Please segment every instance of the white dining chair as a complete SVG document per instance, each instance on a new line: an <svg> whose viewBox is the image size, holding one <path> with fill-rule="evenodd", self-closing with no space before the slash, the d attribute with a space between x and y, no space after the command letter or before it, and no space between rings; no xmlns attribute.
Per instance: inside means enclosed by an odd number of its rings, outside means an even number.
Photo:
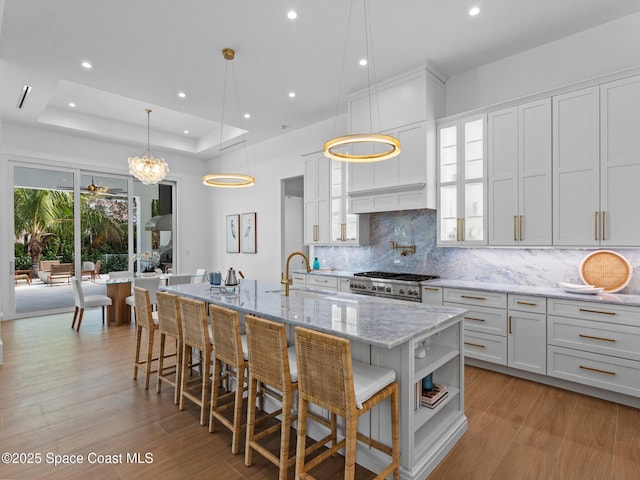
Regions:
<svg viewBox="0 0 640 480"><path fill-rule="evenodd" d="M149 291L150 302L153 309L155 309L156 301L156 293L160 286L161 278L158 276L154 277L146 277L136 278L133 283L132 292L134 287L138 287L143 288ZM133 308L135 307L135 298L133 294L125 298L126 304Z"/></svg>
<svg viewBox="0 0 640 480"><path fill-rule="evenodd" d="M72 326L71 326L73 330L77 319L77 324L76 331L79 331L85 308L102 307L102 323L105 324L105 309L112 305L112 301L111 298L105 295L91 295L85 296L81 284L81 280L72 276L71 281L73 289L75 301L75 308Z"/></svg>
<svg viewBox="0 0 640 480"><path fill-rule="evenodd" d="M107 274L109 275L108 276L109 280L122 279L129 279L133 278L133 275L131 271L112 271Z"/></svg>
<svg viewBox="0 0 640 480"><path fill-rule="evenodd" d="M195 275L193 281L194 283L207 281L206 280L206 273L207 273L206 269L205 269L199 268L201 269L196 269Z"/></svg>

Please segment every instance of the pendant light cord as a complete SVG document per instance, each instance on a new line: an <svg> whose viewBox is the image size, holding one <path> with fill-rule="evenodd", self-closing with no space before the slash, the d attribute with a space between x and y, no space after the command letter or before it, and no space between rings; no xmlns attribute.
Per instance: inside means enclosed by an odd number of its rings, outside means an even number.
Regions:
<svg viewBox="0 0 640 480"><path fill-rule="evenodd" d="M341 73L339 82L338 91L335 114L334 117L334 136L336 135L337 129L337 120L339 115L340 107L340 95L342 91L342 88L346 63L347 50L349 38L349 34L351 22L353 7L355 0L351 0L350 4L347 22L347 32L345 36L343 51L343 59Z"/></svg>

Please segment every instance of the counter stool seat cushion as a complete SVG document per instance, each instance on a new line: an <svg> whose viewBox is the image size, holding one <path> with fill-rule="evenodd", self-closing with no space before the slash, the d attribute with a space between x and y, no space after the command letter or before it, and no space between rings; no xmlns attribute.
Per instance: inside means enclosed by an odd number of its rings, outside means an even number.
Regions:
<svg viewBox="0 0 640 480"><path fill-rule="evenodd" d="M361 410L365 402L374 395L395 381L396 377L395 371L370 365L355 361L352 364L356 406Z"/></svg>

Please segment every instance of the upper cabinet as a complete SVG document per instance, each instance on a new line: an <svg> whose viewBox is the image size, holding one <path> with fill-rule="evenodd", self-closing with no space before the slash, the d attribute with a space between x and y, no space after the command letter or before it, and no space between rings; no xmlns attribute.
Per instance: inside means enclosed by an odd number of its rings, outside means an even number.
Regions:
<svg viewBox="0 0 640 480"><path fill-rule="evenodd" d="M638 146L640 127L640 75L600 86L601 119L600 124L601 131L600 142L600 199L601 223L600 244L604 246L640 246L640 217L637 212L640 201L640 156Z"/></svg>
<svg viewBox="0 0 640 480"><path fill-rule="evenodd" d="M348 210L352 213L374 212L424 208L435 208L435 164L436 158L435 119L444 112L444 84L424 68L422 68L372 87L371 102L368 88L349 97L349 128L351 133L383 133L400 139L401 151L397 157L384 161L369 163L347 163ZM360 149L372 147L361 145Z"/></svg>
<svg viewBox="0 0 640 480"><path fill-rule="evenodd" d="M533 246L550 245L552 240L552 213L551 190L552 154L551 99L542 100L488 113L488 214L489 244L504 246Z"/></svg>
<svg viewBox="0 0 640 480"><path fill-rule="evenodd" d="M438 203L438 245L487 245L486 229L486 218L484 211L486 196L486 145L485 141L486 123L486 115L480 115L438 125L438 187L439 192Z"/></svg>
<svg viewBox="0 0 640 480"><path fill-rule="evenodd" d="M364 245L369 243L369 216L347 213L347 196L346 192L347 176L346 164L328 159L322 152L307 156L305 160L304 191L304 245Z"/></svg>
<svg viewBox="0 0 640 480"><path fill-rule="evenodd" d="M640 223L637 212L637 206L640 201L638 182L640 175L640 157L638 153L637 140L640 129L640 77L636 76L558 96L553 98L554 152L554 245L595 246L640 246Z"/></svg>

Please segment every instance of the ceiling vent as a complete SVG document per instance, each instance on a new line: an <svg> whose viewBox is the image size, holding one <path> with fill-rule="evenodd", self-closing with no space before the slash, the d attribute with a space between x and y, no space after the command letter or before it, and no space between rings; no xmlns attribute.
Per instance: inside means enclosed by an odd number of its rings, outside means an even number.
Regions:
<svg viewBox="0 0 640 480"><path fill-rule="evenodd" d="M29 93L31 92L32 88L31 86L25 84L23 86L21 94L19 96L17 104L17 108L19 109L23 108L23 106Z"/></svg>

